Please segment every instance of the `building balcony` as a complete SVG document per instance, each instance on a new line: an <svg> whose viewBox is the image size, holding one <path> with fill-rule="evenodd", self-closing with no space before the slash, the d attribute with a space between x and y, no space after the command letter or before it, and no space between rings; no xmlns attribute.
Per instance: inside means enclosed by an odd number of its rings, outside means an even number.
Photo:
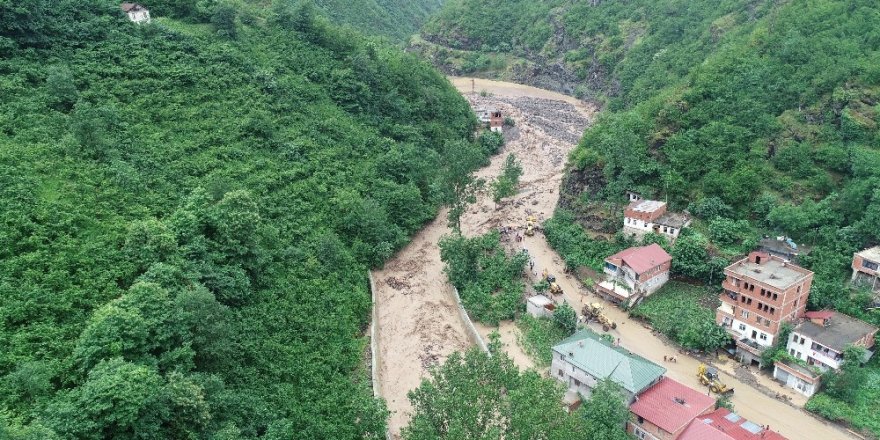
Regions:
<svg viewBox="0 0 880 440"><path fill-rule="evenodd" d="M760 356L768 347L758 344L757 342L747 338L739 338L736 343L737 347L741 348L756 356Z"/></svg>

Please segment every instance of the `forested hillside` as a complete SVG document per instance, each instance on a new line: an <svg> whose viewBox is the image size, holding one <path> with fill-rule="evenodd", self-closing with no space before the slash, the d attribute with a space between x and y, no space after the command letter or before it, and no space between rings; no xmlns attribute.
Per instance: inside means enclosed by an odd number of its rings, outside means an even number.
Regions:
<svg viewBox="0 0 880 440"><path fill-rule="evenodd" d="M364 329L371 308L365 270L381 263L435 212L448 177L445 157L450 150L469 148L475 120L465 100L431 67L388 46L327 24L312 8L281 3L254 10L235 3L187 2L155 2L152 25L130 24L115 2L63 0L59 1L0 1L0 312L0 439L61 439L349 439L384 438L386 410L372 395L364 365Z"/></svg>
<svg viewBox="0 0 880 440"><path fill-rule="evenodd" d="M404 41L419 30L428 17L439 9L445 0L314 0L322 12L335 21L351 25L367 33L386 36L395 41Z"/></svg>

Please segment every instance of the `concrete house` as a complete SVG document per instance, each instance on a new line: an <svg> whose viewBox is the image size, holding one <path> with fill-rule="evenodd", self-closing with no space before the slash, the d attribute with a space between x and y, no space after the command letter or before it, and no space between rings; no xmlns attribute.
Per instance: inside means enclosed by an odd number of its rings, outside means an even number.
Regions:
<svg viewBox="0 0 880 440"><path fill-rule="evenodd" d="M738 415L724 408L719 409L693 420L677 440L788 440L784 436L763 426L747 420Z"/></svg>
<svg viewBox="0 0 880 440"><path fill-rule="evenodd" d="M854 285L865 286L869 286L875 293L880 294L880 246L863 250L854 254L851 266L853 270L851 281Z"/></svg>
<svg viewBox="0 0 880 440"><path fill-rule="evenodd" d="M626 249L605 259L603 271L606 275L606 280L601 282L597 286L598 293L615 302L634 304L658 290L668 281L672 258L663 248L656 244Z"/></svg>
<svg viewBox="0 0 880 440"><path fill-rule="evenodd" d="M666 236L670 242L674 241L680 234L681 229L690 225L690 220L685 214L667 212L667 203L659 201L636 199L632 194L628 194L631 201L624 212L623 233L639 238L651 232Z"/></svg>
<svg viewBox="0 0 880 440"><path fill-rule="evenodd" d="M149 23L151 20L149 10L145 7L139 4L135 3L121 3L120 7L122 11L126 13L130 21L137 23Z"/></svg>
<svg viewBox="0 0 880 440"><path fill-rule="evenodd" d="M527 299L527 311L531 316L539 318L544 317L548 318L552 317L556 307L554 301L547 297L542 295L535 295Z"/></svg>
<svg viewBox="0 0 880 440"><path fill-rule="evenodd" d="M767 252L751 252L748 257L736 262L724 269L726 279L722 282L723 291L720 296L721 304L716 311L716 322L724 327L736 341L737 355L742 362L760 365L760 354L772 344L783 322L795 322L804 316L807 301L814 273Z"/></svg>
<svg viewBox="0 0 880 440"><path fill-rule="evenodd" d="M657 383L636 398L635 402L630 407L630 412L634 415L627 425L627 432L643 440L676 440L694 419L713 411L716 400L712 397L665 376Z"/></svg>
<svg viewBox="0 0 880 440"><path fill-rule="evenodd" d="M602 340L599 335L585 328L553 347L553 357L551 365L551 376L566 384L570 390L574 391L585 397L589 397L592 390L600 380L609 379L620 385L628 404L633 402L636 396L642 393L660 380L665 373L666 369L624 349Z"/></svg>
<svg viewBox="0 0 880 440"><path fill-rule="evenodd" d="M844 314L831 311L818 311L805 313L806 320L795 327L785 347L791 356L804 362L811 367L809 369L795 363L775 362L774 367L774 378L805 395L810 396L816 392L819 384L820 372L839 369L843 360L843 352L849 346L860 346L867 350L865 361L873 354L870 350L874 345L874 341L878 328L862 321Z"/></svg>
<svg viewBox="0 0 880 440"><path fill-rule="evenodd" d="M489 126L491 131L501 133L503 129L503 124L504 122L502 114L499 110L492 110L489 115Z"/></svg>

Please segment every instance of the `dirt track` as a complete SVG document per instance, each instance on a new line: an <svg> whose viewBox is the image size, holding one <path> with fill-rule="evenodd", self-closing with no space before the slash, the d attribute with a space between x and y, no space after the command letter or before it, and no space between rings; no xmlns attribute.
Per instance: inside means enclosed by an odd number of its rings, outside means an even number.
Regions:
<svg viewBox="0 0 880 440"><path fill-rule="evenodd" d="M444 211L437 219L415 236L412 243L401 251L381 270L373 273L376 282L377 332L379 360L379 378L383 395L392 413L389 428L395 437L407 421L411 409L405 394L417 386L426 374L428 366L444 360L452 351L465 349L472 344L456 309L455 302L445 276L436 244L441 236L448 233ZM516 120L516 127L506 133L508 140L504 150L494 158L489 166L477 172L478 176L489 179L498 175L504 160L510 152L516 155L524 170L518 195L496 207L487 194L483 194L461 219L464 235L472 236L500 226L522 226L526 214L533 213L541 219L549 218L556 204L565 160L593 114L593 109L579 104L573 98L528 86L477 79L473 87L478 94L471 94L471 80L467 78L449 78L475 107L497 107ZM759 424L766 424L791 439L855 439L836 426L818 420L798 409L774 399L727 375L725 381L736 389L733 401L737 412ZM695 374L698 361L681 354L616 308L606 305L607 312L620 325L612 333L624 347L663 365L668 369L667 375L700 390ZM537 262L534 270L538 273L545 268L558 276L565 293L565 299L579 310L582 299L597 301L596 297L583 297L584 291L575 279L562 275L562 260L548 245L540 233L521 242ZM521 368L532 368L533 364L516 343L517 328L507 321L499 329L508 352ZM678 355L678 363L662 363L663 355ZM492 329L478 325L479 332L486 336ZM478 96L485 89L491 96Z"/></svg>

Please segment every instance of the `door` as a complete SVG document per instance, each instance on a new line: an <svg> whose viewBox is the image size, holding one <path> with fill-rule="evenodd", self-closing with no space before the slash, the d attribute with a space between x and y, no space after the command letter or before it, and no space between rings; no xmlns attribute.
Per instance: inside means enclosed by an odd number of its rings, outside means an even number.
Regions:
<svg viewBox="0 0 880 440"><path fill-rule="evenodd" d="M753 330L752 333L752 339L757 339L757 334L756 330Z"/></svg>

